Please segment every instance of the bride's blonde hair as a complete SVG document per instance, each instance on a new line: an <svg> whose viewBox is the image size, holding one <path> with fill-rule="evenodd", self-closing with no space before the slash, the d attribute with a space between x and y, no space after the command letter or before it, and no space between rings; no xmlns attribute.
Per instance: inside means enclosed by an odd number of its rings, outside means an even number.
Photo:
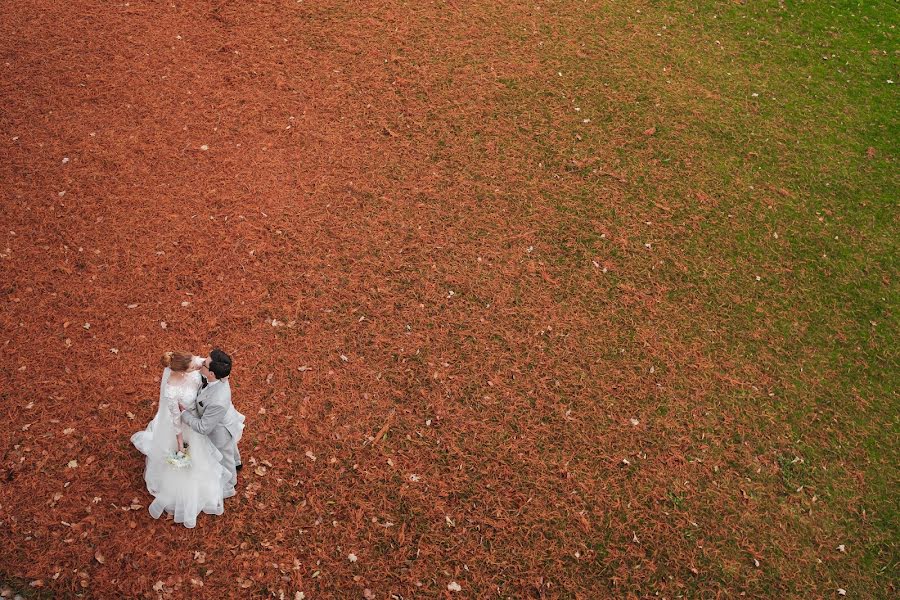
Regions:
<svg viewBox="0 0 900 600"><path fill-rule="evenodd" d="M161 361L162 366L168 367L173 371L185 371L190 367L193 356L191 353L180 351L168 351L163 354Z"/></svg>

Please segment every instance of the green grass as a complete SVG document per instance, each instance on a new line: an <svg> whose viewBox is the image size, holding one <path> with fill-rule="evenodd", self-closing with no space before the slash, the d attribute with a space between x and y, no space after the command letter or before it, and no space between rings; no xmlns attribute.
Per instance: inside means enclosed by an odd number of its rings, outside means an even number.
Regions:
<svg viewBox="0 0 900 600"><path fill-rule="evenodd" d="M714 387L718 409L733 415L741 435L723 445L754 444L759 455L776 454L781 475L759 499L771 509L799 488L816 490L803 496L818 516L808 519L792 506L787 527L807 547L846 540L854 549L858 572L837 561L798 563L808 581L820 582L823 592L841 586L874 597L897 582L898 376L897 191L896 139L900 139L897 87L900 10L895 2L658 2L598 7L559 20L559 28L542 59L548 73L558 71L563 75L539 80L502 79L511 112L548 135L536 137L530 151L548 172L561 172L568 161L596 155L602 167L626 174L624 185L591 174L592 166L568 174L559 189L545 188L546 198L558 208L557 222L543 233L553 249L552 264L572 278L583 277L591 254L617 262L616 281L642 289L669 288L671 302L662 303L682 339L700 344L712 362L724 358L740 372L767 380L752 394L727 386ZM628 251L599 238L592 219L629 234ZM756 592L804 594L802 587L781 583L772 575ZM743 535L763 537L770 522L763 518L742 530ZM610 309L602 298L590 294L580 299L595 313ZM721 562L717 566L726 589L741 580ZM713 518L716 509L701 497L692 508ZM681 314L691 297L703 309L699 315ZM679 508L693 501L669 492L668 502ZM653 239L658 251L641 252L642 238ZM796 559L771 540L786 564ZM567 3L550 3L547 12L566 11Z"/></svg>

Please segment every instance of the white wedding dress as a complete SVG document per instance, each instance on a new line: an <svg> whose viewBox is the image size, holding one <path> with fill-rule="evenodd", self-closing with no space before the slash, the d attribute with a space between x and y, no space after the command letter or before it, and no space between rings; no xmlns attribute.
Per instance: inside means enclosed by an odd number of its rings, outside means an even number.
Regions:
<svg viewBox="0 0 900 600"><path fill-rule="evenodd" d="M165 511L174 515L175 523L182 523L189 528L195 527L197 515L203 513L218 515L224 513L224 499L235 494L234 488L230 483L230 473L219 463L222 456L206 436L195 432L181 422L177 406L178 402L190 411L193 407L201 382L199 371L189 372L184 381L174 385L169 384L170 368L163 371L160 389L160 403L155 417L145 429L134 434L130 440L146 457L145 481L149 492L155 497L149 508L150 515L158 519ZM190 465L181 469L166 462L177 448L176 433L180 429L190 457Z"/></svg>

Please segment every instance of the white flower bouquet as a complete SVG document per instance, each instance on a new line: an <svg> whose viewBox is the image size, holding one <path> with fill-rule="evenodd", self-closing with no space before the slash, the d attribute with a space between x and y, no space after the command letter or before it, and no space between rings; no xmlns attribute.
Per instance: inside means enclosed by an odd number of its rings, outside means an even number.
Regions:
<svg viewBox="0 0 900 600"><path fill-rule="evenodd" d="M191 467L191 457L186 448L183 452L176 450L165 459L168 464L177 469L185 469Z"/></svg>

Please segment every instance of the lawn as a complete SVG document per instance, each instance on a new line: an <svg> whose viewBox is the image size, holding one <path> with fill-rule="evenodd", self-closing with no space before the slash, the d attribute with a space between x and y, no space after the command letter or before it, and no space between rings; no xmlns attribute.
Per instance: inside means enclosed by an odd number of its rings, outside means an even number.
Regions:
<svg viewBox="0 0 900 600"><path fill-rule="evenodd" d="M898 183L900 7L894 2L756 0L488 2L287 1L104 4L31 0L7 6L0 20L0 199L0 407L9 420L0 447L0 583L27 597L540 598L891 597L898 587ZM232 353L234 402L248 418L238 490L221 517L203 516L194 531L149 517L141 456L127 441L156 411L160 355L171 348L203 352L217 344Z"/></svg>

